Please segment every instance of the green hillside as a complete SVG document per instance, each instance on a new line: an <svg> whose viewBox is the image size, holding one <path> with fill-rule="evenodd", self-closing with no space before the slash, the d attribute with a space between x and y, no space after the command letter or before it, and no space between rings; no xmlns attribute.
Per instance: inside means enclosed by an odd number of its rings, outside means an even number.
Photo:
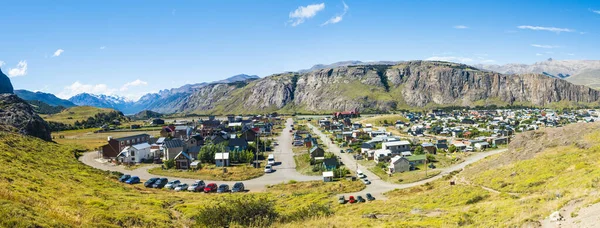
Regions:
<svg viewBox="0 0 600 228"><path fill-rule="evenodd" d="M100 108L88 106L75 106L77 107L72 107L64 110L59 113L55 114L45 115L40 115L43 119L49 122L54 122L68 124L73 124L77 121L87 120L88 118L93 117L97 114L101 113L105 113L107 114L112 112L116 112L116 110L107 108Z"/></svg>

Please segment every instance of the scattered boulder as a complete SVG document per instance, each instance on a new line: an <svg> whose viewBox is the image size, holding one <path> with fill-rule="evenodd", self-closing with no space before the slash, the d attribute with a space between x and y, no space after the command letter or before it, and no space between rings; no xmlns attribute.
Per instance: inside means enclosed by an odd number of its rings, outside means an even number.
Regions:
<svg viewBox="0 0 600 228"><path fill-rule="evenodd" d="M550 218L550 221L553 222L563 221L563 217L560 213L559 211L556 211L552 213L549 218Z"/></svg>
<svg viewBox="0 0 600 228"><path fill-rule="evenodd" d="M47 123L47 122L37 115L32 107L27 103L16 95L5 93L0 95L0 130L18 133L35 137L48 141L52 141L50 128Z"/></svg>
<svg viewBox="0 0 600 228"><path fill-rule="evenodd" d="M363 213L362 218L377 219L377 218L376 214L371 213L369 214L364 214Z"/></svg>

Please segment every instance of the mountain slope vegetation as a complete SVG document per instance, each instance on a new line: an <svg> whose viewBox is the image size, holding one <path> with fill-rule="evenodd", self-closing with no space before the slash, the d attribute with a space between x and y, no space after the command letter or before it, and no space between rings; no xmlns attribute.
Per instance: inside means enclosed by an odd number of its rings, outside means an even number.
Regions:
<svg viewBox="0 0 600 228"><path fill-rule="evenodd" d="M47 104L51 106L62 106L67 108L71 107L76 106L75 104L70 101L62 99L59 98L54 95L49 93L37 92L33 92L26 90L15 90L14 93L21 98L28 101L39 101Z"/></svg>

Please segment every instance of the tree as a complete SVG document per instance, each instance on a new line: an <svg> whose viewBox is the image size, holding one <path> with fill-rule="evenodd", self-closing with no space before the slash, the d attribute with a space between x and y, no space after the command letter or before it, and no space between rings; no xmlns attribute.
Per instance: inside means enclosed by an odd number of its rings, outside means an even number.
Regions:
<svg viewBox="0 0 600 228"><path fill-rule="evenodd" d="M457 152L456 151L457 149L455 145L451 144L448 148L448 152L451 153Z"/></svg>
<svg viewBox="0 0 600 228"><path fill-rule="evenodd" d="M164 165L166 169L169 169L174 167L175 165L175 161L172 159L168 159L170 160L164 161Z"/></svg>
<svg viewBox="0 0 600 228"><path fill-rule="evenodd" d="M428 162L435 162L438 160L436 160L434 155L430 154L427 154L426 157Z"/></svg>
<svg viewBox="0 0 600 228"><path fill-rule="evenodd" d="M415 154L420 155L424 153L424 150L422 146L417 146L414 151Z"/></svg>

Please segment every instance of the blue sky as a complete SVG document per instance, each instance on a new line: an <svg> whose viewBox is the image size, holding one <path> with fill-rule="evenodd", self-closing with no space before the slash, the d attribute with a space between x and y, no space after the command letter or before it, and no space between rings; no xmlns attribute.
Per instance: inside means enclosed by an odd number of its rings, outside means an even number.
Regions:
<svg viewBox="0 0 600 228"><path fill-rule="evenodd" d="M15 88L54 93L64 98L83 92L117 95L135 99L146 93L193 83L218 80L242 73L266 76L271 74L308 68L315 64L351 60L408 60L425 59L446 60L470 64L487 63L531 63L549 58L560 59L600 59L600 1L453 1L449 0L393 1L278 1L263 1L21 1L1 1L0 21L0 64L3 72L10 76Z"/></svg>

